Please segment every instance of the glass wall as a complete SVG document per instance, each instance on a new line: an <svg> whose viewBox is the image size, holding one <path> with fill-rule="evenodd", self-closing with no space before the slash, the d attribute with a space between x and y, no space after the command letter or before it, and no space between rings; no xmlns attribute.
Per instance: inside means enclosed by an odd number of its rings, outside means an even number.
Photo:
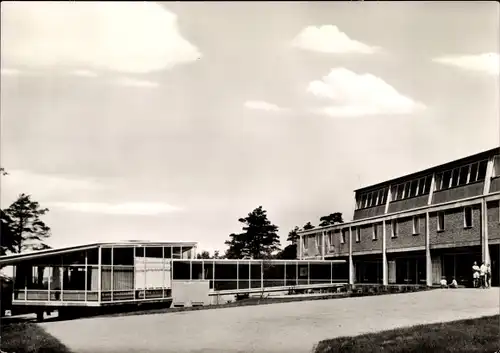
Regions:
<svg viewBox="0 0 500 353"><path fill-rule="evenodd" d="M271 260L267 261L249 260L199 260L188 261L176 260L172 261L173 271L173 280L185 281L190 280L209 280L211 289L218 291L280 287L287 287L299 285L316 285L343 282L347 282L348 274L348 266L344 263L325 261L289 261Z"/></svg>

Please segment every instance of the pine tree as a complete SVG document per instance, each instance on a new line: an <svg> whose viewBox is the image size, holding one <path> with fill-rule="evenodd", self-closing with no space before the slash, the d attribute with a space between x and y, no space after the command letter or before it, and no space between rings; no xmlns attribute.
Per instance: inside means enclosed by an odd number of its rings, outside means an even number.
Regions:
<svg viewBox="0 0 500 353"><path fill-rule="evenodd" d="M275 252L279 251L280 243L278 233L278 227L270 222L267 217L267 212L260 206L243 218L238 221L244 224L242 233L229 235L231 239L224 243L229 246L225 257L235 259L249 257L257 259L271 258Z"/></svg>
<svg viewBox="0 0 500 353"><path fill-rule="evenodd" d="M6 216L10 218L9 228L13 236L13 251L19 253L25 250L41 250L51 248L44 242L50 235L50 228L41 220L41 216L45 215L49 210L46 208L41 208L38 202L31 200L31 195L21 194L15 202L11 204L8 208L4 210Z"/></svg>

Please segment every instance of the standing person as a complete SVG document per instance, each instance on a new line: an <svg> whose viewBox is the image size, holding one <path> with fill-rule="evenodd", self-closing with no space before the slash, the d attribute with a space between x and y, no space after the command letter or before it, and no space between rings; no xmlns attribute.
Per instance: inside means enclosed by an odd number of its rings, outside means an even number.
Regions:
<svg viewBox="0 0 500 353"><path fill-rule="evenodd" d="M491 287L491 265L488 263L486 266L486 277L485 275L486 283L486 287L489 288Z"/></svg>
<svg viewBox="0 0 500 353"><path fill-rule="evenodd" d="M480 278L481 288L485 288L486 284L486 273L487 269L485 264L483 261L480 268Z"/></svg>
<svg viewBox="0 0 500 353"><path fill-rule="evenodd" d="M480 268L475 261L472 267L473 273L473 286L474 288L478 288L479 282L480 272Z"/></svg>

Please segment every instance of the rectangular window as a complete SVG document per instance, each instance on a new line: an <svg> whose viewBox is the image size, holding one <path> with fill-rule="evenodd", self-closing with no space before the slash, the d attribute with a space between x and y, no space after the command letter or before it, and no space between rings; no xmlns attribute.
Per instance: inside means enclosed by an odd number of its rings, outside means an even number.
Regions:
<svg viewBox="0 0 500 353"><path fill-rule="evenodd" d="M360 241L360 227L356 227L355 230L355 241L359 243Z"/></svg>
<svg viewBox="0 0 500 353"><path fill-rule="evenodd" d="M472 208L470 207L464 207L464 228L471 228L473 225Z"/></svg>
<svg viewBox="0 0 500 353"><path fill-rule="evenodd" d="M401 200L403 199L404 195L404 184L400 184L398 187L398 199Z"/></svg>
<svg viewBox="0 0 500 353"><path fill-rule="evenodd" d="M361 208L364 208L368 206L366 206L367 200L367 195L365 194L362 195Z"/></svg>
<svg viewBox="0 0 500 353"><path fill-rule="evenodd" d="M391 236L392 238L396 238L398 235L398 225L397 220L392 220L391 225Z"/></svg>
<svg viewBox="0 0 500 353"><path fill-rule="evenodd" d="M467 184L467 180L469 172L469 165L468 165L460 168L458 185L462 186Z"/></svg>
<svg viewBox="0 0 500 353"><path fill-rule="evenodd" d="M341 232L341 238L340 240L341 244L345 244L346 240L346 231L347 231L346 229L342 229Z"/></svg>
<svg viewBox="0 0 500 353"><path fill-rule="evenodd" d="M358 211L360 208L363 208L363 197L361 196L359 196L358 201L356 206L358 207Z"/></svg>
<svg viewBox="0 0 500 353"><path fill-rule="evenodd" d="M478 163L473 163L470 168L469 179L469 183L473 183L477 181Z"/></svg>
<svg viewBox="0 0 500 353"><path fill-rule="evenodd" d="M378 226L377 224L373 224L372 229L372 240L377 240L378 238Z"/></svg>
<svg viewBox="0 0 500 353"><path fill-rule="evenodd" d="M408 182L404 184L404 196L402 197L406 198L409 198L410 196L410 183Z"/></svg>
<svg viewBox="0 0 500 353"><path fill-rule="evenodd" d="M387 200L388 188L384 188L381 192L382 192L382 197L381 204L386 204Z"/></svg>
<svg viewBox="0 0 500 353"><path fill-rule="evenodd" d="M410 184L410 192L409 197L415 197L417 195L418 181L419 180L413 180Z"/></svg>
<svg viewBox="0 0 500 353"><path fill-rule="evenodd" d="M321 253L322 242L321 241L321 234L316 234L315 239L315 245L316 251L317 253Z"/></svg>
<svg viewBox="0 0 500 353"><path fill-rule="evenodd" d="M440 231L444 231L445 227L444 216L444 212L438 212L437 215L437 230Z"/></svg>
<svg viewBox="0 0 500 353"><path fill-rule="evenodd" d="M390 197L391 201L396 201L397 199L397 185L395 186L393 186L389 189L391 190L390 195L391 193Z"/></svg>
<svg viewBox="0 0 500 353"><path fill-rule="evenodd" d="M447 171L446 170L443 174L440 190L448 189L450 187L451 175L451 170Z"/></svg>
<svg viewBox="0 0 500 353"><path fill-rule="evenodd" d="M493 168L494 168L493 172L493 176L495 177L499 177L500 175L500 155L498 155L494 157L494 163Z"/></svg>
<svg viewBox="0 0 500 353"><path fill-rule="evenodd" d="M423 189L423 194L428 194L430 192L430 188L432 181L432 176L428 176L425 178L424 191Z"/></svg>
<svg viewBox="0 0 500 353"><path fill-rule="evenodd" d="M425 182L425 178L420 178L418 181L417 191L417 195L422 195L424 192Z"/></svg>
<svg viewBox="0 0 500 353"><path fill-rule="evenodd" d="M414 216L413 219L413 235L416 235L420 233L420 220L419 216Z"/></svg>
<svg viewBox="0 0 500 353"><path fill-rule="evenodd" d="M372 195L370 192L368 195L367 207L371 207L372 203Z"/></svg>
<svg viewBox="0 0 500 353"><path fill-rule="evenodd" d="M479 162L478 170L478 174L477 181L481 181L485 179L487 166L488 161L486 160Z"/></svg>
<svg viewBox="0 0 500 353"><path fill-rule="evenodd" d="M453 169L452 176L451 187L455 187L458 186L459 170L459 168L455 168L457 169Z"/></svg>
<svg viewBox="0 0 500 353"><path fill-rule="evenodd" d="M438 173L436 174L435 175L435 191L437 191L441 190L442 187L443 173Z"/></svg>

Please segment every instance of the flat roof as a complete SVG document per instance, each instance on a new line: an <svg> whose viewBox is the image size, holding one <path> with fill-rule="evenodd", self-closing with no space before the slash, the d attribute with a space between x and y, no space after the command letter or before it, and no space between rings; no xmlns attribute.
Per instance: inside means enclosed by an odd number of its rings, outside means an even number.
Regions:
<svg viewBox="0 0 500 353"><path fill-rule="evenodd" d="M465 163L470 160L480 159L482 156L486 157L492 155L496 153L500 153L500 147L496 147L491 149L484 151L471 155L458 159L454 160L441 164L422 170L394 178L390 179L374 184L360 188L354 190L355 193L362 191L368 191L368 190L386 186L393 183L396 184L405 180L407 180L413 177L424 176L433 172L437 170L443 170L454 165L458 164Z"/></svg>
<svg viewBox="0 0 500 353"><path fill-rule="evenodd" d="M164 246L171 247L169 246L178 247L194 247L199 243L195 242L162 242L139 240L130 240L128 241L106 242L99 242L65 247L19 253L2 256L0 256L0 264L4 265L14 263L23 260L29 260L49 256L57 255L101 247L109 247L116 246L114 247L148 246L157 247Z"/></svg>

